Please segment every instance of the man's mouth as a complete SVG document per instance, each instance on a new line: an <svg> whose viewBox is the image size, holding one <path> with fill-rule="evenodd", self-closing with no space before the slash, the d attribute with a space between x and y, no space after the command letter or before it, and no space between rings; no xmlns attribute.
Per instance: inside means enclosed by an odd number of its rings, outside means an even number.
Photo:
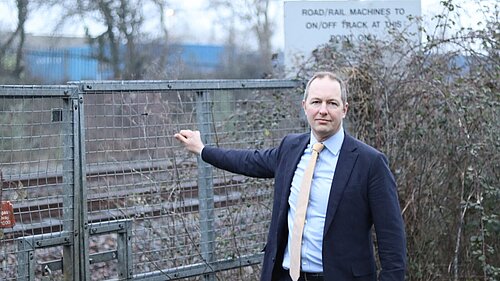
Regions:
<svg viewBox="0 0 500 281"><path fill-rule="evenodd" d="M317 122L321 123L325 123L330 122L330 120L324 119L316 119Z"/></svg>

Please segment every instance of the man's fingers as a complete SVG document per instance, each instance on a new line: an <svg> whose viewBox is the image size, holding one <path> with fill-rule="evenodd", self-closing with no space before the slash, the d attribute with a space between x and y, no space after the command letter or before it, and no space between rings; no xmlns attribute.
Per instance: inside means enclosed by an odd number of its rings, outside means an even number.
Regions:
<svg viewBox="0 0 500 281"><path fill-rule="evenodd" d="M199 131L185 130L180 130L179 132L174 134L174 137L179 141L191 152L195 153L200 154L204 146L201 140Z"/></svg>
<svg viewBox="0 0 500 281"><path fill-rule="evenodd" d="M189 130L182 130L178 133L174 134L174 137L180 141L184 143L186 143L187 142L189 138L193 136L193 131Z"/></svg>
<svg viewBox="0 0 500 281"><path fill-rule="evenodd" d="M187 140L184 136L179 133L176 133L175 135L174 133L174 137L178 140L182 142L185 142Z"/></svg>

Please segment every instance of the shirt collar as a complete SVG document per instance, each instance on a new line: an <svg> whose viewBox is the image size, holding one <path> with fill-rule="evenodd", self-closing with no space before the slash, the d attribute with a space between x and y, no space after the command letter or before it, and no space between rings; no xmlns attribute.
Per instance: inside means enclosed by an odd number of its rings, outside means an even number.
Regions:
<svg viewBox="0 0 500 281"><path fill-rule="evenodd" d="M344 139L345 134L342 126L341 126L337 133L331 136L323 142L322 142L325 146L334 156L338 156L339 153ZM310 147L311 147L316 143L318 142L311 130L310 137Z"/></svg>

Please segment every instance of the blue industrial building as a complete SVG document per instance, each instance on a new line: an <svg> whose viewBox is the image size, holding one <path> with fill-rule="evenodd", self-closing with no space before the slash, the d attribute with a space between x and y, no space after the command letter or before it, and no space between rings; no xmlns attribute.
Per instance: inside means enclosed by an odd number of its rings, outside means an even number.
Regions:
<svg viewBox="0 0 500 281"><path fill-rule="evenodd" d="M25 62L27 74L41 82L49 84L80 80L104 80L113 78L113 73L109 65L100 62L96 57L93 47L89 45L83 46L76 46L64 48L51 48L29 49L25 50ZM175 65L181 63L185 69L205 74L217 71L221 67L225 50L224 46L214 45L176 44L169 46L168 58L166 67L175 67Z"/></svg>

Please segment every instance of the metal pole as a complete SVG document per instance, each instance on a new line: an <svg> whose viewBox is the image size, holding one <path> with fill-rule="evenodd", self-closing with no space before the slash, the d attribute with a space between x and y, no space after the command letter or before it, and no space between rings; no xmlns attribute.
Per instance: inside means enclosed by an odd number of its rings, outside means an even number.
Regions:
<svg viewBox="0 0 500 281"><path fill-rule="evenodd" d="M90 262L88 246L89 248L89 234L87 198L86 165L85 133L84 99L82 94L78 94L78 98L75 102L74 108L76 112L77 118L75 122L77 124L75 132L77 136L75 139L77 150L75 154L75 175L79 175L75 179L75 195L76 209L75 220L78 219L78 224L76 230L79 234L77 238L75 235L75 243L78 243L78 256L74 255L79 258L79 277L81 281L90 280Z"/></svg>
<svg viewBox="0 0 500 281"><path fill-rule="evenodd" d="M211 281L215 280L215 273L211 267L215 261L215 242L214 219L214 197L212 171L212 166L204 162L198 156L198 177L199 199L200 224L201 236L201 240L200 244L201 250L201 254L207 266L208 273L203 277L207 281ZM204 144L212 144L211 135L212 135L211 128L213 117L211 113L211 104L210 93L205 91L197 92L196 107L198 128L201 134Z"/></svg>
<svg viewBox="0 0 500 281"><path fill-rule="evenodd" d="M22 281L35 281L35 266L36 266L34 258L34 247L28 241L23 238L19 238L17 242L18 246L18 252L17 256L18 262L18 273L17 280Z"/></svg>
<svg viewBox="0 0 500 281"><path fill-rule="evenodd" d="M74 110L75 101L73 97L68 96L67 98L63 98L64 102L64 108L62 111L62 130L61 135L62 139L63 159L63 183L64 187L63 202L63 232L70 233L73 238L74 236L75 227L78 222L74 221L75 215L75 203L74 199L76 192L75 179L77 178L75 166L76 145L75 140L77 131L75 130L77 117ZM63 246L63 280L79 280L78 275L78 246L73 239L70 244Z"/></svg>

